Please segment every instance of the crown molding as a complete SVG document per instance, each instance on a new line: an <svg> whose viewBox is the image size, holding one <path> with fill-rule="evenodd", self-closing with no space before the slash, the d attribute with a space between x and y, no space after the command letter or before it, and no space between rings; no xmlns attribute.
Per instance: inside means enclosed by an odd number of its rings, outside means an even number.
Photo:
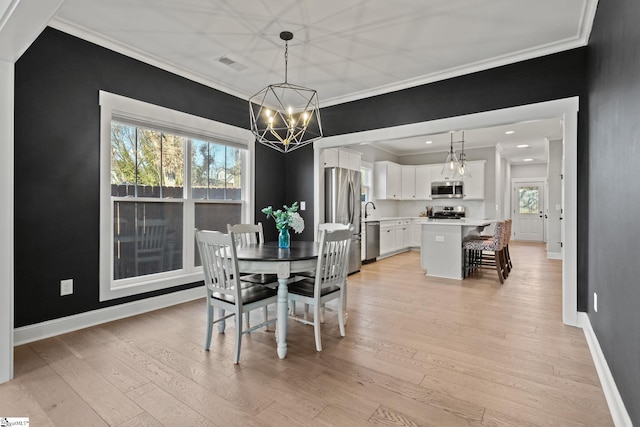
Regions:
<svg viewBox="0 0 640 427"><path fill-rule="evenodd" d="M47 24L51 27L84 40L142 62L212 88L228 94L248 101L249 96L239 91L229 88L218 82L174 64L161 59L142 51L123 44L83 27L58 18L55 18Z"/></svg>

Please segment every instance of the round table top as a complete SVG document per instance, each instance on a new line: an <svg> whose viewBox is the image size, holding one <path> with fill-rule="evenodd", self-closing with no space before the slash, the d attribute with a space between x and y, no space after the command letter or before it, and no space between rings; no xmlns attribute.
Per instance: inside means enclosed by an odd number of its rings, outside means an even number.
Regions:
<svg viewBox="0 0 640 427"><path fill-rule="evenodd" d="M319 249L317 242L301 241L291 241L289 249L282 249L278 247L278 242L266 242L262 244L252 244L237 248L237 254L238 260L249 261L292 261L313 259L318 257Z"/></svg>

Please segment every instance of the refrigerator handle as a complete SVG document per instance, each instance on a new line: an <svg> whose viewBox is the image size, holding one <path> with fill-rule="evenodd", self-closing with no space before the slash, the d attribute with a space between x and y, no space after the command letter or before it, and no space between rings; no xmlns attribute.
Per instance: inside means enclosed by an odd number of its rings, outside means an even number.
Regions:
<svg viewBox="0 0 640 427"><path fill-rule="evenodd" d="M349 193L348 208L348 213L349 223L353 225L354 211L354 188L352 183L350 179L349 181L349 188L348 195Z"/></svg>

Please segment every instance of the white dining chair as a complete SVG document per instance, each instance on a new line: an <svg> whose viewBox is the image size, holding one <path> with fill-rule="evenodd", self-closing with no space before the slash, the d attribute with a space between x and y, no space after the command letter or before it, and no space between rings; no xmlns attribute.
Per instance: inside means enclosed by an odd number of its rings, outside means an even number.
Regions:
<svg viewBox="0 0 640 427"><path fill-rule="evenodd" d="M342 223L319 223L318 226L318 239L322 231L349 230L353 233L353 228L351 223L344 224ZM314 279L316 271L309 271L296 274L298 280L306 278ZM324 304L321 308L320 319L321 323L324 323L324 319L325 309ZM294 317L296 314L296 309L295 302L291 302L291 313ZM308 306L304 305L304 318L307 319L308 317Z"/></svg>
<svg viewBox="0 0 640 427"><path fill-rule="evenodd" d="M329 231L323 229L320 233L319 252L314 279L306 278L295 282L289 285L289 301L305 303L305 307L313 306L313 322L309 321L308 318L301 318L294 315L292 319L314 326L316 350L322 352L321 335L321 306L332 300L338 299L338 318L341 337L345 335L344 309L343 305L346 295L348 256L352 233L349 229Z"/></svg>
<svg viewBox="0 0 640 427"><path fill-rule="evenodd" d="M266 306L277 303L277 290L254 284L243 287L238 274L238 265L236 248L233 233L226 234L216 231L206 231L196 230L196 238L204 272L207 304L207 326L205 342L205 349L209 350L211 343L213 324L218 323L218 333L224 333L227 318L235 316L236 325L234 363L239 364L242 335L276 322L277 318L269 319ZM242 315L258 308L263 308L264 314L264 321L257 325L244 329ZM214 315L214 307L218 312L217 319Z"/></svg>
<svg viewBox="0 0 640 427"><path fill-rule="evenodd" d="M257 224L237 224L233 225L227 224L227 228L228 232L233 233L237 248L251 244L259 244L264 243L264 236L262 223L258 222ZM244 274L240 272L242 281L259 284L275 288L278 286L277 275L273 274Z"/></svg>

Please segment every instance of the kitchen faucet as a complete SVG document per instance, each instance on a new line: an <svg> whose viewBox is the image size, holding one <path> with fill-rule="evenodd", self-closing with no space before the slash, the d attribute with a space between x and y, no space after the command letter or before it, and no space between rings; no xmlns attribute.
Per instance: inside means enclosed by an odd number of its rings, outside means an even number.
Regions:
<svg viewBox="0 0 640 427"><path fill-rule="evenodd" d="M365 220L368 216L367 207L370 203L375 211L376 207L374 203L370 201L366 203L364 209L364 214Z"/></svg>

